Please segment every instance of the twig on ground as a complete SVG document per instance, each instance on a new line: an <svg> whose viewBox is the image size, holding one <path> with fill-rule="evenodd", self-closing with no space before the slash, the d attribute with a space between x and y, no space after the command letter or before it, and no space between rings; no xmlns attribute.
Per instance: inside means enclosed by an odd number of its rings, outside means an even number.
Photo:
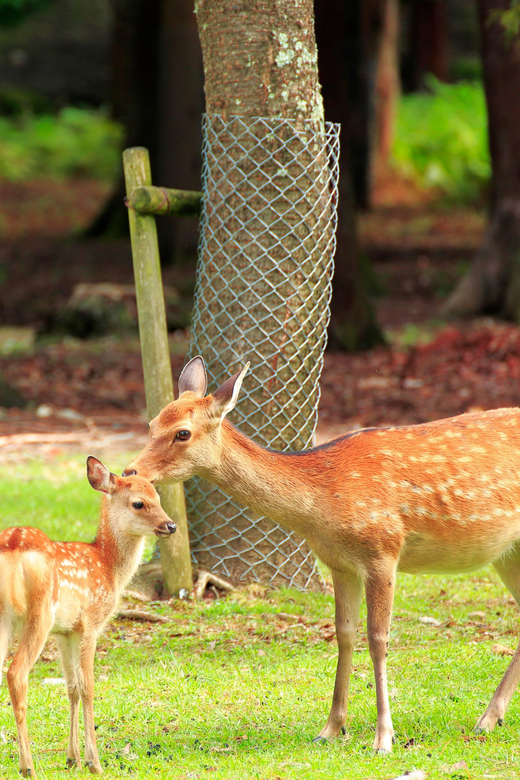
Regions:
<svg viewBox="0 0 520 780"><path fill-rule="evenodd" d="M200 570L193 590L193 598L196 600L201 600L208 585L213 585L223 590L230 591L234 591L236 590L230 582L224 578L211 572Z"/></svg>
<svg viewBox="0 0 520 780"><path fill-rule="evenodd" d="M169 619L164 616L146 612L142 610L134 609L124 609L115 614L116 619L130 619L144 622L159 623L167 623Z"/></svg>

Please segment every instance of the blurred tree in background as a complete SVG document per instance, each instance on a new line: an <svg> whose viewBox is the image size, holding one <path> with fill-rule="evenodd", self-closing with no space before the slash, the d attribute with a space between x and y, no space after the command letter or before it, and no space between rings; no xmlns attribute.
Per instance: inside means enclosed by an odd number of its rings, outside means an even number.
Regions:
<svg viewBox="0 0 520 780"><path fill-rule="evenodd" d="M462 316L493 314L520 323L520 103L518 99L520 92L520 48L507 38L499 12L506 12L506 25L511 30L511 10L510 0L479 0L479 11L485 95L487 107L489 143L492 172L489 203L489 221L480 250L470 271L463 279L448 301L445 310L449 315Z"/></svg>
<svg viewBox="0 0 520 780"><path fill-rule="evenodd" d="M200 190L201 144L201 115L204 109L202 60L195 18L193 0L114 0L113 9L111 55L111 102L113 114L125 128L124 147L145 146L150 152L153 180L158 185L193 190ZM187 216L157 221L164 262L195 259L198 233L196 222ZM113 197L90 230L90 235L127 231L127 217L123 204L125 187L121 174Z"/></svg>

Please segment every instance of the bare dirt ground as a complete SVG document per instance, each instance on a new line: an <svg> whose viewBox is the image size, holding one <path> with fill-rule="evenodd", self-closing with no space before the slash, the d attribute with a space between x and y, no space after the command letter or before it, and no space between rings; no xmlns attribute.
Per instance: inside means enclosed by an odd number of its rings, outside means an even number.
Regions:
<svg viewBox="0 0 520 780"><path fill-rule="evenodd" d="M446 294L467 267L479 243L485 218L480 211L438 205L433 198L402 182L388 181L379 185L374 210L360 217L361 242L372 262L381 292L375 301L380 323L388 335L388 346L353 354L327 352L322 376L318 442L355 427L417 423L478 408L520 405L520 328L489 320L452 323L442 322L441 307ZM52 458L66 450L139 449L146 439L145 401L138 339L37 343L31 349L17 349L70 295L75 284L86 281L132 283L131 259L128 241L88 241L71 238L72 233L90 220L107 189L89 182L69 182L58 185L0 185L0 327L0 348L10 337L15 347L0 349L0 372L31 402L27 410L0 409L0 464L23 454L40 453ZM172 335L172 367L175 378L182 367L187 334L179 331ZM186 284L186 269L165 268L165 284Z"/></svg>

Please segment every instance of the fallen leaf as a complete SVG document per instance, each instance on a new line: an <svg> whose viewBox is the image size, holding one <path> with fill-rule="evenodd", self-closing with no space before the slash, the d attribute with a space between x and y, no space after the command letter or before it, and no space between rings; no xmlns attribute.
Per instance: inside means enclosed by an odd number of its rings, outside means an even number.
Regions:
<svg viewBox="0 0 520 780"><path fill-rule="evenodd" d="M503 645L499 644L494 644L491 649L493 653L503 656L514 656L514 650Z"/></svg>
<svg viewBox="0 0 520 780"><path fill-rule="evenodd" d="M440 621L432 617L426 616L422 616L418 618L419 622L425 625L430 625L435 626L437 627L441 625Z"/></svg>
<svg viewBox="0 0 520 780"><path fill-rule="evenodd" d="M468 771L468 767L465 761L463 760L454 764L450 767L449 772L452 773L458 771Z"/></svg>

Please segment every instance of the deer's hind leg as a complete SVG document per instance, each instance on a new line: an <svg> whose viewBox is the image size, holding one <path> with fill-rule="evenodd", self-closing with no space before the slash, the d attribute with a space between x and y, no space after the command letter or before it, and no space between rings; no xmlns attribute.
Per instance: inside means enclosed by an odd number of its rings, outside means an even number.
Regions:
<svg viewBox="0 0 520 780"><path fill-rule="evenodd" d="M507 669L486 710L477 723L475 729L476 733L491 732L497 724L501 725L507 708L520 680L520 641ZM520 542L515 547L499 560L493 563L494 568L520 607Z"/></svg>
<svg viewBox="0 0 520 780"><path fill-rule="evenodd" d="M35 609L29 611L19 640L18 647L6 676L15 719L17 728L19 745L19 763L21 775L27 777L35 773L29 744L27 724L27 694L29 673L40 654L42 650L53 622L49 599L42 599Z"/></svg>
<svg viewBox="0 0 520 780"><path fill-rule="evenodd" d="M7 619L7 617L0 612L0 686L2 682L2 673L8 649L11 630L10 623Z"/></svg>

